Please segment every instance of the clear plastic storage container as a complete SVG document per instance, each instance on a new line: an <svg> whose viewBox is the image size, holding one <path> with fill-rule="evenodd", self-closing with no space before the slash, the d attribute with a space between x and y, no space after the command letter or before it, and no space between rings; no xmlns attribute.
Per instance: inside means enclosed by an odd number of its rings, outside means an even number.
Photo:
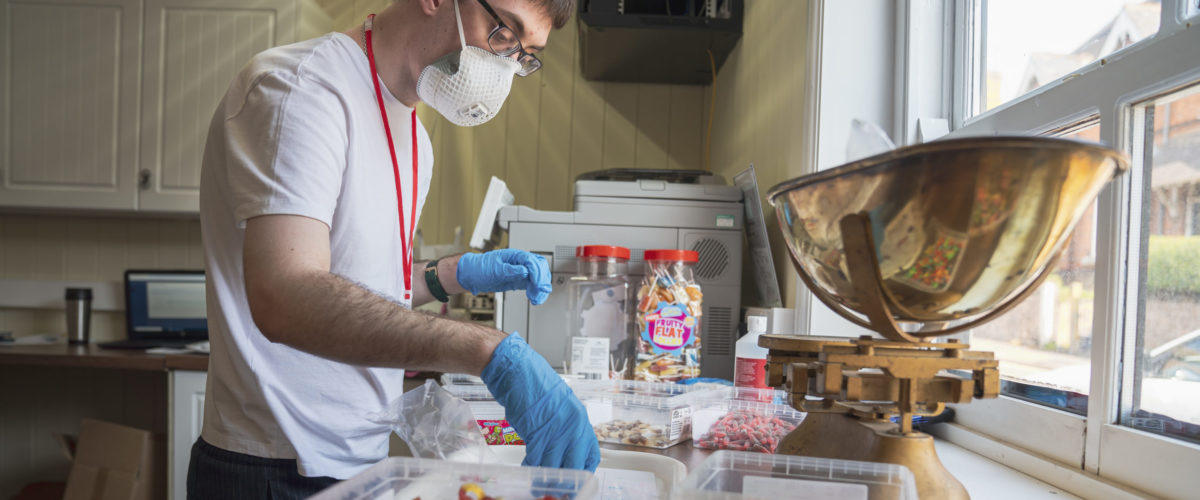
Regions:
<svg viewBox="0 0 1200 500"><path fill-rule="evenodd" d="M734 397L719 397L705 398L696 402L693 407L693 445L697 448L746 451L762 453L774 453L782 439L799 425L805 415L788 405L756 401L756 396L747 392L742 395L750 399L738 399Z"/></svg>
<svg viewBox="0 0 1200 500"><path fill-rule="evenodd" d="M693 384L687 385L670 382L650 382L638 380L608 380L592 381L577 381L573 384L569 384L576 394L580 394L597 392L619 394L630 394L630 396L646 396L658 398L670 398L680 396L689 396L694 397L703 396L714 397L720 394L727 394L736 387Z"/></svg>
<svg viewBox="0 0 1200 500"><path fill-rule="evenodd" d="M440 378L440 384L444 387L448 388L452 386L458 386L462 385L471 386L483 386L484 384L481 378L477 376L467 374L449 373L445 373Z"/></svg>
<svg viewBox="0 0 1200 500"><path fill-rule="evenodd" d="M776 500L784 498L798 500L918 500L915 481L911 472L904 466L891 464L730 451L717 451L692 471L675 492L674 498L712 500L732 500L751 499Z"/></svg>
<svg viewBox="0 0 1200 500"><path fill-rule="evenodd" d="M767 403L772 403L780 405L788 405L788 392L771 388L738 387L734 386L724 388L727 396L732 399L744 401L755 401Z"/></svg>
<svg viewBox="0 0 1200 500"><path fill-rule="evenodd" d="M588 500L596 498L598 487L593 475L585 471L532 467L478 464L414 458L392 457L347 480L328 488L311 499L319 500L456 500L473 495L481 500L486 497L514 500L532 499L537 500Z"/></svg>
<svg viewBox="0 0 1200 500"><path fill-rule="evenodd" d="M480 377L466 374L446 373L439 378L440 385L453 394L461 387L487 388ZM569 386L573 385L582 381L578 376L565 375L560 375Z"/></svg>
<svg viewBox="0 0 1200 500"><path fill-rule="evenodd" d="M687 250L647 250L644 254L646 264L644 278L637 292L636 332L637 337L636 362L633 373L633 379L648 381L676 381L700 376L701 324L703 294L692 269L699 259L698 252Z"/></svg>
<svg viewBox="0 0 1200 500"><path fill-rule="evenodd" d="M600 448L600 463L594 474L598 482L599 492L597 496L599 500L667 500L671 498L673 488L684 480L687 474L685 464L673 458L653 453ZM520 465L525 457L525 447L511 446L509 447L496 447L491 450L501 464Z"/></svg>
<svg viewBox="0 0 1200 500"><path fill-rule="evenodd" d="M715 397L724 392L720 389L664 383L615 380L587 383L578 383L573 389L587 410L588 416L598 439L603 442L658 448L665 448L691 438L692 406L697 400L706 396Z"/></svg>
<svg viewBox="0 0 1200 500"><path fill-rule="evenodd" d="M567 373L589 379L625 378L631 371L635 345L630 337L632 289L627 275L630 252L628 248L602 245L577 246L577 274L567 281L568 301L568 339L565 355Z"/></svg>

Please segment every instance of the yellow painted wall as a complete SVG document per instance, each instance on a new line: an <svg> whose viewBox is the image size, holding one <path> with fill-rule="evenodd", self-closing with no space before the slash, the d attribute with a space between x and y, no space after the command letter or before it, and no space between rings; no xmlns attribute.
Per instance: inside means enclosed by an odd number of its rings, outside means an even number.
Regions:
<svg viewBox="0 0 1200 500"><path fill-rule="evenodd" d="M542 59L544 68L528 77L515 79L511 95L498 116L482 126L470 128L455 127L430 108L421 106L418 112L434 143L435 169L430 195L419 225L427 244L450 243L456 226L462 226L465 238L469 238L491 175L505 180L518 203L543 210L571 210L574 179L578 174L594 170L623 167L689 169L702 168L703 135L709 100L704 86L588 82L579 71L577 30L574 18L564 28L552 33Z"/></svg>
<svg viewBox="0 0 1200 500"><path fill-rule="evenodd" d="M577 31L574 18L564 28L551 34L542 70L526 78L516 78L511 95L500 115L482 127L456 128L424 105L418 111L435 144L435 173L429 201L419 226L427 244L450 243L457 225L468 239L489 180L493 175L506 180L518 203L544 210L570 210L574 178L580 173L605 168L704 168L705 137L710 101L710 86L661 85L587 82L579 71ZM781 181L801 175L799 137L803 129L809 0L747 0L743 37L722 68L717 79L710 151L712 170L730 179L750 163L755 163L762 192ZM382 9L390 0L318 0L342 30L361 22L367 13ZM792 304L796 280L772 211L763 199L784 304Z"/></svg>
<svg viewBox="0 0 1200 500"><path fill-rule="evenodd" d="M420 224L426 243L450 243L455 225L463 227L465 239L469 236L491 175L506 180L518 203L544 210L570 210L574 178L580 173L609 167L704 169L705 135L712 87L590 82L583 79L579 69L575 20L552 34L543 58L544 68L530 77L515 79L512 94L498 118L478 128L457 128L424 106L419 112L435 143L435 174L428 204ZM748 0L743 37L718 74L710 150L712 170L730 179L753 161L762 193L781 181L802 175L800 135L803 130L809 0ZM796 280L771 208L763 199L784 305L793 305Z"/></svg>
<svg viewBox="0 0 1200 500"><path fill-rule="evenodd" d="M715 107L711 150L713 170L730 179L752 162L755 166L761 194L780 182L802 175L801 133L806 132L804 124L808 26L808 0L747 0L742 39L718 74L715 90ZM762 202L785 307L794 307L797 276L790 263L772 208L763 198ZM743 290L754 287L751 283L744 283Z"/></svg>

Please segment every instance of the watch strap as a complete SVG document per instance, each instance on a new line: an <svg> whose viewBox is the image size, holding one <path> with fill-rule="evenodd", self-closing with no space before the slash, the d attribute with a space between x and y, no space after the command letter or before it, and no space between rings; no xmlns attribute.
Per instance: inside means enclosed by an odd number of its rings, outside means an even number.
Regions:
<svg viewBox="0 0 1200 500"><path fill-rule="evenodd" d="M445 303L449 301L449 297L440 280L438 272L438 263L441 259L437 259L428 263L424 270L424 275L427 287L432 297L440 302Z"/></svg>

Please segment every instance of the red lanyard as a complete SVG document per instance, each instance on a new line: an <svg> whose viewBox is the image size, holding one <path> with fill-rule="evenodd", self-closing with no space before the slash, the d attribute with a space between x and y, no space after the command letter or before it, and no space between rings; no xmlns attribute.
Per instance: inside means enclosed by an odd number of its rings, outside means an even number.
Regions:
<svg viewBox="0 0 1200 500"><path fill-rule="evenodd" d="M404 300L410 300L412 287L413 250L412 245L415 233L415 220L406 235L405 220L403 206L403 193L398 164L388 118L376 70L375 58L373 54L371 22L364 27L365 43L375 92L381 115L393 167L394 179L397 198L397 205L402 251L402 260L404 289ZM411 114L412 162L411 214L415 219L417 195L418 168L417 117L415 107ZM373 22L374 14L369 14L368 20Z"/></svg>

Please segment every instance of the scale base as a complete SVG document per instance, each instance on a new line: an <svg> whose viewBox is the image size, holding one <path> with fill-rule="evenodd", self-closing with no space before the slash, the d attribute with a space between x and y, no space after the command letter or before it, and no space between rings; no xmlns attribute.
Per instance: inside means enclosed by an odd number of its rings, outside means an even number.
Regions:
<svg viewBox="0 0 1200 500"><path fill-rule="evenodd" d="M887 421L867 421L843 413L810 412L799 426L782 440L776 453L790 455L899 464L907 467L914 475L919 497L923 500L968 500L969 496L962 484L948 472L937 457L932 436L917 432L901 435L898 425ZM872 493L870 500L890 500L889 496Z"/></svg>

